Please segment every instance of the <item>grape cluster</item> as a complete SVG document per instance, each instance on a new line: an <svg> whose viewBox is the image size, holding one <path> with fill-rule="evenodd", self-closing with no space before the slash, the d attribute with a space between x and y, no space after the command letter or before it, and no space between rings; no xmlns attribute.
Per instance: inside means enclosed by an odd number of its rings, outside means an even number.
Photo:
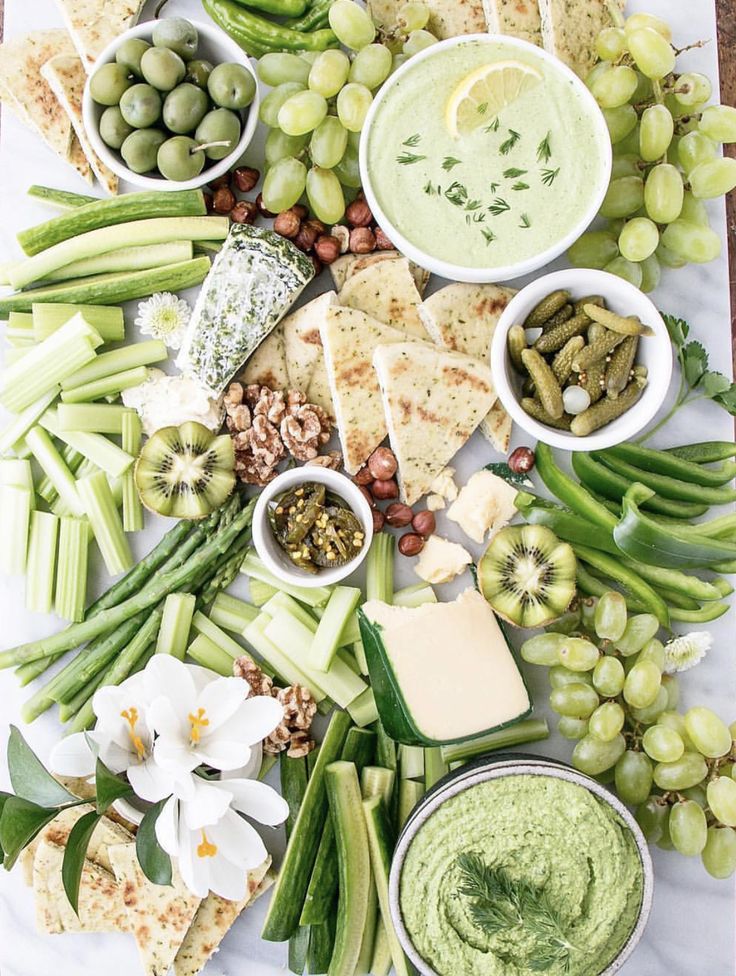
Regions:
<svg viewBox="0 0 736 976"><path fill-rule="evenodd" d="M568 253L575 266L602 268L619 275L645 291L652 291L660 281L661 267L678 268L690 262L705 263L720 255L720 238L710 227L704 200L723 196L736 186L736 160L718 156L718 144L736 142L736 108L707 104L713 92L709 79L700 73L675 73L677 50L673 47L671 31L667 23L650 14L632 14L618 26L606 28L597 36L596 49L600 59L585 81L603 111L613 147L612 179L599 213L608 220L605 228L584 233Z"/></svg>
<svg viewBox="0 0 736 976"><path fill-rule="evenodd" d="M264 152L267 169L262 196L267 209L276 213L289 210L306 193L310 208L319 220L334 225L345 213L345 189L351 196L361 185L358 162L358 148L361 130L376 90L406 58L438 40L425 29L430 13L424 2L408 2L399 10L397 31L391 36L394 48L398 40L402 50L394 54L389 46L375 41L377 31L367 11L351 0L335 0L329 11L329 24L344 48L315 52L265 54L257 65L259 79L273 88L260 105L260 119L269 129Z"/></svg>
<svg viewBox="0 0 736 976"><path fill-rule="evenodd" d="M548 630L524 642L520 653L526 662L550 667L550 706L560 716L558 728L563 737L576 741L571 761L577 770L614 785L620 800L636 808L636 817L646 837L658 846L690 856L700 855L707 871L716 878L727 878L736 871L736 742L736 722L729 727L707 707L693 707L683 714L677 711L679 692L677 677L665 673L665 646L657 639L658 621L652 614L628 615L623 595L611 590L596 600L587 598Z"/></svg>

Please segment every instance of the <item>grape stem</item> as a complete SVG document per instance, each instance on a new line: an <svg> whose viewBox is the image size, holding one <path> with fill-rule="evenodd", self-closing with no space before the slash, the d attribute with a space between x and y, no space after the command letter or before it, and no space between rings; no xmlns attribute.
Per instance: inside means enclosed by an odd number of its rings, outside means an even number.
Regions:
<svg viewBox="0 0 736 976"><path fill-rule="evenodd" d="M706 39L692 43L681 48L674 48L675 55L678 56L688 51L693 49L697 49L701 48L705 46L710 42Z"/></svg>
<svg viewBox="0 0 736 976"><path fill-rule="evenodd" d="M230 147L233 140L222 140L220 141L215 141L197 145L191 148L189 151L191 156L192 155L197 152L206 150L210 148L221 147Z"/></svg>

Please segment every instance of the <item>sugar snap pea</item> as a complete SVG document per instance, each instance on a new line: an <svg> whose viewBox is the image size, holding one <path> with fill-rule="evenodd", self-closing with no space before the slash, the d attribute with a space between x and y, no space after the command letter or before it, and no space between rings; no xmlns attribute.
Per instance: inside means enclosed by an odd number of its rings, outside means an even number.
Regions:
<svg viewBox="0 0 736 976"><path fill-rule="evenodd" d="M564 411L561 388L550 367L541 355L535 349L524 349L521 353L522 362L532 380L534 381L539 399L545 411L554 419L560 419L563 415Z"/></svg>
<svg viewBox="0 0 736 976"><path fill-rule="evenodd" d="M623 443L600 452L604 460L608 457L627 462L652 473L666 476L706 487L720 487L733 480L736 475L736 462L723 463L716 468L708 468L670 453L630 443Z"/></svg>
<svg viewBox="0 0 736 976"><path fill-rule="evenodd" d="M666 452L680 458L701 464L715 462L736 457L736 443L729 441L710 441L695 443L668 448Z"/></svg>
<svg viewBox="0 0 736 976"><path fill-rule="evenodd" d="M585 436L616 419L624 413L638 401L646 384L646 379L635 377L616 399L605 398L592 405L586 410L576 416L571 425L571 431L577 436Z"/></svg>
<svg viewBox="0 0 736 976"><path fill-rule="evenodd" d="M565 384L570 377L572 370L572 362L575 355L585 345L585 341L583 337L579 335L570 338L560 350L555 355L552 361L551 366L554 375L561 386Z"/></svg>
<svg viewBox="0 0 736 976"><path fill-rule="evenodd" d="M639 336L627 336L624 341L613 350L606 373L605 384L608 396L615 399L626 386L631 378L639 340Z"/></svg>
<svg viewBox="0 0 736 976"><path fill-rule="evenodd" d="M621 560L593 548L578 544L573 544L574 553L587 564L624 586L635 599L644 606L647 612L652 612L663 626L669 626L669 611L665 602L650 585L643 580L639 575L622 564Z"/></svg>
<svg viewBox="0 0 736 976"><path fill-rule="evenodd" d="M540 335L534 344L534 348L540 353L545 355L561 349L569 339L584 332L590 324L590 320L586 314L579 314L558 325L553 329Z"/></svg>
<svg viewBox="0 0 736 976"><path fill-rule="evenodd" d="M533 328L541 326L564 306L570 300L570 293L565 290L556 290L543 298L531 311L527 317L524 324L526 328Z"/></svg>
<svg viewBox="0 0 736 976"><path fill-rule="evenodd" d="M600 461L612 470L632 482L638 482L652 489L661 497L686 502L702 502L712 505L726 504L736 500L736 489L725 487L711 487L686 481L637 466L623 459L618 452L608 451L591 452L595 460Z"/></svg>
<svg viewBox="0 0 736 976"><path fill-rule="evenodd" d="M522 373L526 372L521 355L522 351L527 348L527 344L525 330L521 325L516 324L511 326L507 335L507 344L509 356L513 365L518 372Z"/></svg>

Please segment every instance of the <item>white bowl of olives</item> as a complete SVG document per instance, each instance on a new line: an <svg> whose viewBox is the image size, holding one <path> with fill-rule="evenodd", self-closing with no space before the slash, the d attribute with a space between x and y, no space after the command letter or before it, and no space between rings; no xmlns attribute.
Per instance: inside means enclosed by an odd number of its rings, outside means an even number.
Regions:
<svg viewBox="0 0 736 976"><path fill-rule="evenodd" d="M103 51L85 87L83 98L83 122L95 150L104 163L121 178L142 189L193 189L208 183L229 171L239 161L253 136L258 121L258 87L255 73L244 51L217 26L176 17L141 23L125 32Z"/></svg>

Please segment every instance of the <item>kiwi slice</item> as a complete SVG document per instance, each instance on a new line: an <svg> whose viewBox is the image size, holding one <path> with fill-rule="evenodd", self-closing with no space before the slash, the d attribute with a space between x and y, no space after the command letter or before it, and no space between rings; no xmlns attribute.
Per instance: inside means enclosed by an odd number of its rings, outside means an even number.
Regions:
<svg viewBox="0 0 736 976"><path fill-rule="evenodd" d="M536 628L547 624L561 616L569 606L576 592L576 560L571 546L560 541L548 527L527 523L526 525L505 527L494 537L478 564L478 581L481 592L497 614L509 623L526 628Z"/></svg>
<svg viewBox="0 0 736 976"><path fill-rule="evenodd" d="M231 437L227 434L217 436L201 424L192 421L184 424L160 429L144 445L135 467L135 481L142 502L150 510L158 514L186 519L203 518L222 505L235 487L234 451Z"/></svg>

